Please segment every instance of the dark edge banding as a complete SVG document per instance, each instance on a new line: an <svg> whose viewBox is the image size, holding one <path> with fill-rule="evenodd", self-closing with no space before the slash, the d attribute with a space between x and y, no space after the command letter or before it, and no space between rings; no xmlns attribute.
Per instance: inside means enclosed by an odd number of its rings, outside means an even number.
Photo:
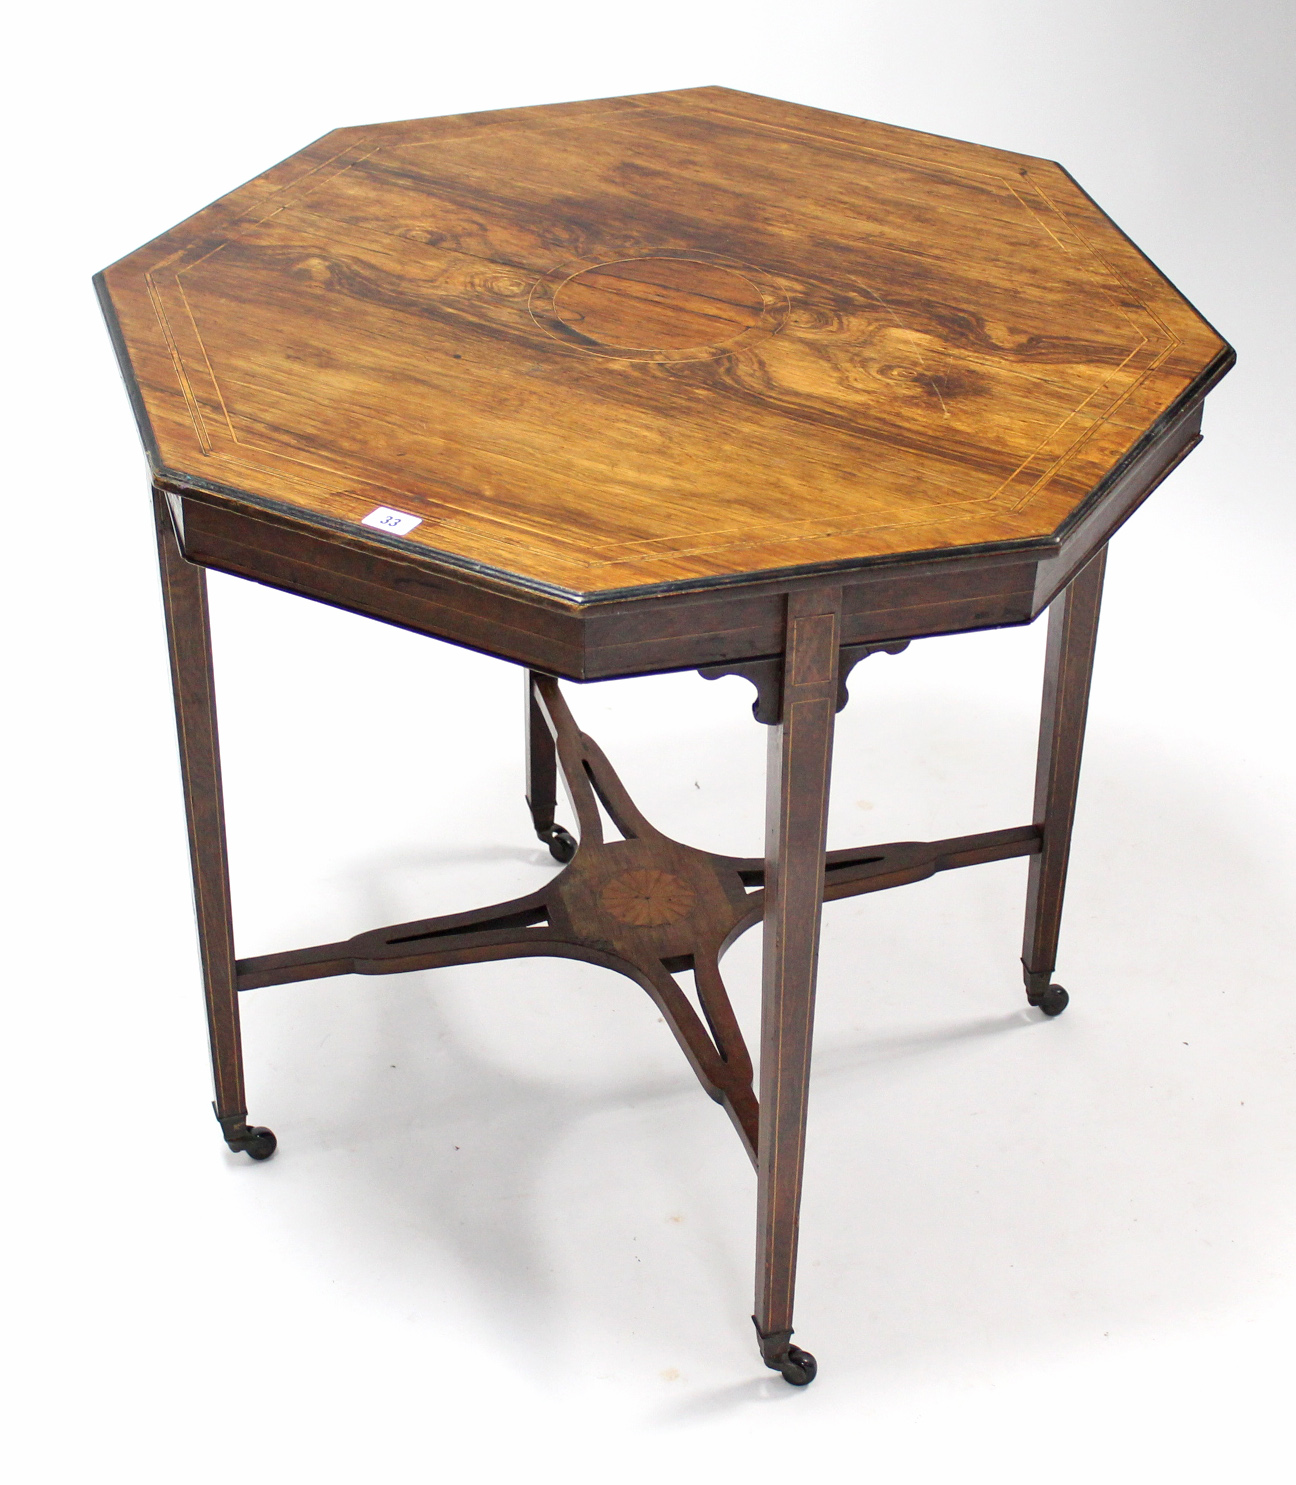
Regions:
<svg viewBox="0 0 1296 1485"><path fill-rule="evenodd" d="M107 269L93 275L93 284L117 360L119 368L134 414L138 432L151 468L156 470L160 462L160 454L125 341L105 277Z"/></svg>

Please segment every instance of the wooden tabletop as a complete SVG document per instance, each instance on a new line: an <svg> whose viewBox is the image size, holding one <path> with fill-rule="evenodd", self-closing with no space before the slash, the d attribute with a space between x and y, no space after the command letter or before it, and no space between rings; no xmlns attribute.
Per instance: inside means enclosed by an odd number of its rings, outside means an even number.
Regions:
<svg viewBox="0 0 1296 1485"><path fill-rule="evenodd" d="M449 561L573 599L664 585L693 590L748 574L859 568L905 555L1013 545L1051 536L1232 362L1228 346L1057 164L716 87L337 130L109 268L100 280L155 470L165 484ZM373 524L378 508L412 520Z"/></svg>

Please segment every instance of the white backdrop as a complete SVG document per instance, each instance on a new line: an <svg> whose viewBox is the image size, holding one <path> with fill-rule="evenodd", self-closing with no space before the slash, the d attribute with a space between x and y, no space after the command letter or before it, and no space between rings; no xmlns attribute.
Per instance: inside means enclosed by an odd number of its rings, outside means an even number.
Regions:
<svg viewBox="0 0 1296 1485"><path fill-rule="evenodd" d="M1296 1005L1292 992L1292 326L1293 10L1279 0L795 4L515 5L232 3L209 9L128 2L32 8L10 31L6 344L7 469L7 868L4 1278L9 1309L0 1447L18 1481L418 1481L442 1477L649 1481L668 1468L732 1478L755 1469L824 1480L1289 1480L1296 1283ZM754 1182L726 1119L702 1096L650 1003L628 984L575 964L535 962L265 990L243 999L251 1116L276 1128L281 1152L263 1167L226 1154L211 1115L178 779L142 457L90 287L91 273L333 126L716 82L1060 160L1239 349L1239 366L1208 403L1204 445L1121 533L1112 556L1060 969L1073 1005L1055 1024L1025 1012L1017 962L1024 866L1010 861L828 909L797 1321L821 1377L802 1393L759 1367L749 1324ZM504 665L216 575L212 582L240 952L259 953L528 890L549 870L522 806L518 672ZM830 844L948 835L1027 818L1043 625L1034 629L926 642L860 667L839 733ZM744 683L683 676L569 689L575 707L663 829L716 849L759 850L762 743ZM755 934L726 963L747 1026L755 1016Z"/></svg>

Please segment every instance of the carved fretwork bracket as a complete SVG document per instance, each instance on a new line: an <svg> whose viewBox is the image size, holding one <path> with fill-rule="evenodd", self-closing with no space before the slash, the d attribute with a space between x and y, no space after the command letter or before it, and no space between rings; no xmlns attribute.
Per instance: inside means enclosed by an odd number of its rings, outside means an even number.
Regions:
<svg viewBox="0 0 1296 1485"><path fill-rule="evenodd" d="M777 655L700 668L698 673L705 679L712 680L731 675L738 675L752 683L758 695L752 707L753 717L762 724L777 725L781 719L781 702L783 690L783 656ZM900 654L911 641L901 640L843 646L839 651L837 711L843 710L849 699L847 680L855 665L870 655L877 653Z"/></svg>
<svg viewBox="0 0 1296 1485"><path fill-rule="evenodd" d="M719 962L731 943L763 917L765 864L761 858L732 858L705 852L665 837L641 815L598 745L578 729L554 678L535 676L535 698L555 740L559 766L578 825L579 842L572 861L541 890L494 906L376 929L345 941L243 960L237 965L239 990L346 974L390 974L453 965L532 956L568 957L603 966L637 982L653 999L707 1093L727 1110L754 1163L759 1116L750 1057L720 973ZM1041 832L1032 826L929 843L906 842L826 853L825 898L830 900L915 882L942 870L1038 852ZM623 838L606 841L600 804ZM695 1003L674 977L687 970L693 975ZM858 659L877 647L854 647Z"/></svg>

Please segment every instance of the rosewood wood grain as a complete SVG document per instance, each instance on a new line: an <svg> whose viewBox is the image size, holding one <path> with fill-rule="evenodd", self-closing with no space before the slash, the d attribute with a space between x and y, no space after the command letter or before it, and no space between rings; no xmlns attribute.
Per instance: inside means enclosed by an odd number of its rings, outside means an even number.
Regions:
<svg viewBox="0 0 1296 1485"><path fill-rule="evenodd" d="M1106 562L1106 547L1095 555L1054 602L1050 610L1033 815L1041 838L1040 852L1031 858L1022 959L1028 999L1050 1014L1058 1014L1068 1004L1066 991L1049 983L1054 972L1079 779Z"/></svg>
<svg viewBox="0 0 1296 1485"><path fill-rule="evenodd" d="M589 599L509 586L487 575L433 560L426 554L384 537L372 542L331 526L306 527L278 512L245 504L213 504L210 493L180 493L175 487L185 554L191 561L579 681L721 665L778 652L784 594L840 581L834 572L760 574L695 591L654 591ZM1155 441L1087 504L1067 537L1028 548L954 550L860 565L844 579L843 639L862 644L1027 623L1042 611L1101 539L1119 526L1199 440L1201 406L1160 428Z"/></svg>
<svg viewBox="0 0 1296 1485"><path fill-rule="evenodd" d="M1030 606L1032 618L1042 611L1099 549L1104 549L1109 539L1201 441L1202 401L1198 400L1156 431L1155 440L1111 476L1099 499L1088 501L1058 531L1056 552L1040 561L1036 570L1035 589Z"/></svg>
<svg viewBox="0 0 1296 1485"><path fill-rule="evenodd" d="M715 87L334 131L125 258L95 280L152 471L219 1117L231 1146L263 1159L275 1136L246 1124L235 990L348 973L383 974L538 954L585 960L629 977L651 996L708 1094L726 1109L759 1173L757 1328L765 1362L803 1385L816 1363L790 1341L820 906L985 861L1031 857L1023 964L1031 1003L1055 1015L1067 998L1052 982L1107 540L1199 441L1203 399L1233 363L1233 351L1057 164ZM218 569L525 666L527 797L534 828L565 868L538 892L487 908L378 929L344 941L234 963L204 569ZM1028 623L1052 603L1034 822L963 838L823 852L833 721L853 661L920 637ZM752 680L758 719L770 724L767 858L725 858L669 839L641 816L598 746L575 725L556 677L580 681L693 669ZM759 1098L719 964L739 934L765 921ZM417 520L399 537L365 520L381 505ZM553 816L561 776L580 827L577 843Z"/></svg>
<svg viewBox="0 0 1296 1485"><path fill-rule="evenodd" d="M1232 351L1058 165L714 87L335 132L104 271L100 287L158 477L232 509L258 504L305 530L322 523L372 551L404 551L483 583L585 596L705 587L758 573L854 568L936 552L1055 544L1056 534L1231 364ZM385 538L361 522L379 504L420 518L406 536Z"/></svg>

